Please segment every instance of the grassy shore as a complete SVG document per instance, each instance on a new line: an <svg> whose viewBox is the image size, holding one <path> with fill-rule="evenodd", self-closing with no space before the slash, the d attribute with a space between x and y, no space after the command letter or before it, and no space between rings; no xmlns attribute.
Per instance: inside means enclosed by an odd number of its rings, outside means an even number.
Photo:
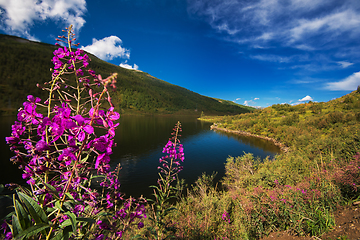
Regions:
<svg viewBox="0 0 360 240"><path fill-rule="evenodd" d="M258 239L267 235L271 232L285 230L295 235L304 236L319 236L334 227L335 223L333 215L333 211L338 207L359 199L360 175L360 129L360 93L355 91L338 99L325 103L308 103L295 106L285 105L276 105L250 113L232 116L202 117L202 120L215 123L217 127L235 131L241 131L273 139L290 148L288 152L280 154L273 160L260 161L247 153L242 156L229 157L225 165L226 174L221 183L224 190L219 191L212 181L214 176L202 175L192 189L187 192L186 197L181 197L175 206L177 210L172 212L168 219L168 235L180 239ZM140 234L146 236L146 230Z"/></svg>

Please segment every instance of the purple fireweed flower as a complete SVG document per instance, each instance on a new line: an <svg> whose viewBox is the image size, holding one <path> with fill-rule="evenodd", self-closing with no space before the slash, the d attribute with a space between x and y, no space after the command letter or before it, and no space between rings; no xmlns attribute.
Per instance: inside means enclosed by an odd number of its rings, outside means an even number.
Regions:
<svg viewBox="0 0 360 240"><path fill-rule="evenodd" d="M100 136L100 137L90 141L87 147L90 148L92 146L97 150L101 152L105 152L110 155L112 152L112 146L114 142L114 141L109 139L109 135L102 135L104 136Z"/></svg>
<svg viewBox="0 0 360 240"><path fill-rule="evenodd" d="M79 215L79 214L83 212L85 210L85 206L80 204L79 204L75 206L73 211L78 217Z"/></svg>
<svg viewBox="0 0 360 240"><path fill-rule="evenodd" d="M118 231L120 232L116 232L116 236L121 239L122 237L123 231Z"/></svg>
<svg viewBox="0 0 360 240"><path fill-rule="evenodd" d="M98 155L97 160L96 158L95 169L98 169L99 168L99 164L100 165L106 164L110 162L110 157L105 153Z"/></svg>
<svg viewBox="0 0 360 240"><path fill-rule="evenodd" d="M138 229L140 229L144 227L144 223L143 222L139 222L138 225Z"/></svg>
<svg viewBox="0 0 360 240"><path fill-rule="evenodd" d="M7 223L6 222L5 220L1 225L1 229L3 229L3 233L5 236L4 240L5 239L7 240L12 239L12 233L8 230L10 230Z"/></svg>
<svg viewBox="0 0 360 240"><path fill-rule="evenodd" d="M58 158L59 161L65 161L65 165L70 165L72 161L75 161L77 159L73 152L74 152L75 149L71 147L65 149L64 150L63 148L62 153Z"/></svg>
<svg viewBox="0 0 360 240"><path fill-rule="evenodd" d="M47 145L46 141L42 140L39 140L36 144L36 146L35 147L38 152L42 152L43 151L48 150L50 149L48 143Z"/></svg>
<svg viewBox="0 0 360 240"><path fill-rule="evenodd" d="M20 138L19 137L25 132L25 128L26 129L24 125L23 127L21 122L19 122L15 121L14 125L12 125L12 136Z"/></svg>
<svg viewBox="0 0 360 240"><path fill-rule="evenodd" d="M118 123L114 125L112 121L109 121L108 124L109 128L108 132L110 136L111 135L113 138L115 135L115 131L116 127L120 124Z"/></svg>
<svg viewBox="0 0 360 240"><path fill-rule="evenodd" d="M88 72L92 77L96 78L97 77L95 71L91 69L89 69Z"/></svg>
<svg viewBox="0 0 360 240"><path fill-rule="evenodd" d="M110 107L106 114L107 119L111 121L115 121L119 119L120 118L120 114L117 112L112 111L114 110L114 107Z"/></svg>
<svg viewBox="0 0 360 240"><path fill-rule="evenodd" d="M116 216L121 218L124 219L125 219L125 218L127 214L123 208L121 209L120 210L116 212Z"/></svg>
<svg viewBox="0 0 360 240"><path fill-rule="evenodd" d="M99 227L101 229L110 229L107 223L104 222L100 220L99 219L96 223Z"/></svg>
<svg viewBox="0 0 360 240"><path fill-rule="evenodd" d="M100 234L95 236L95 240L103 240L104 238L104 234Z"/></svg>
<svg viewBox="0 0 360 240"><path fill-rule="evenodd" d="M46 130L47 126L50 126L51 122L51 121L48 117L44 117L40 122L37 129L37 134L43 138L44 139L46 135Z"/></svg>
<svg viewBox="0 0 360 240"><path fill-rule="evenodd" d="M79 76L83 76L84 74L82 70L83 69L77 69L76 71L76 75Z"/></svg>
<svg viewBox="0 0 360 240"><path fill-rule="evenodd" d="M43 118L43 115L39 113L36 112L36 103L40 102L41 101L40 98L35 98L31 95L30 95L27 97L28 101L23 103L24 109L19 111L18 115L17 116L19 121L21 122L25 122L30 123L35 125L39 124L39 119L36 118Z"/></svg>
<svg viewBox="0 0 360 240"><path fill-rule="evenodd" d="M89 62L88 61L84 59L83 62L83 67L86 68L89 66ZM86 56L88 55L83 55Z"/></svg>
<svg viewBox="0 0 360 240"><path fill-rule="evenodd" d="M222 215L222 219L230 224L231 220L230 221L230 217L227 211L225 209L224 212Z"/></svg>
<svg viewBox="0 0 360 240"><path fill-rule="evenodd" d="M94 133L94 128L90 125L87 124L91 122L89 121L91 120L83 118L81 115L77 115L73 117L70 117L75 120L78 124L77 126L75 125L70 126L71 130L81 143L85 138L85 133L90 134Z"/></svg>
<svg viewBox="0 0 360 240"><path fill-rule="evenodd" d="M15 137L11 136L12 137L5 137L5 139L8 145L9 144L18 144L20 140L20 138L19 137Z"/></svg>
<svg viewBox="0 0 360 240"><path fill-rule="evenodd" d="M41 99L37 97L35 99L32 95L28 95L27 98L28 101L35 104L41 102Z"/></svg>
<svg viewBox="0 0 360 240"><path fill-rule="evenodd" d="M69 52L67 48L65 47L61 48L59 48L53 52L54 56L56 56L58 58L63 58L69 56Z"/></svg>
<svg viewBox="0 0 360 240"><path fill-rule="evenodd" d="M25 173L22 174L22 178L25 179L27 179L33 176L34 174L32 170L27 166L25 166L25 171L24 169Z"/></svg>

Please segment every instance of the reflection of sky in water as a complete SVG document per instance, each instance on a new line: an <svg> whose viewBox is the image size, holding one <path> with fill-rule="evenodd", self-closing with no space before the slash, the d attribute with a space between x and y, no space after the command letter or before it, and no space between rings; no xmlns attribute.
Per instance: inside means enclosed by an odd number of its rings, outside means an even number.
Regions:
<svg viewBox="0 0 360 240"><path fill-rule="evenodd" d="M120 179L123 191L129 195L136 196L142 194L151 198L152 191L148 186L156 184L158 173L157 167L159 164L159 159L162 155L162 149L168 140L175 124L179 120L181 121L183 130L180 139L184 146L185 160L183 164L184 169L179 176L185 179L187 184L191 184L204 172L210 174L214 171L218 173L216 180L219 180L224 174L224 164L228 156L238 156L243 154L243 152L250 152L257 156L264 158L268 155L272 156L280 151L279 149L271 143L261 139L241 136L229 133L209 131L211 123L199 122L193 117L163 116L121 116L120 125L116 133L115 141L118 145L113 150L113 155L111 155L111 165L114 170L119 162L122 167L120 174ZM22 180L20 171L8 159L13 156L5 142L5 137L10 135L11 131L11 126L16 118L12 117L2 117L0 120L0 125L2 129L0 135L3 140L0 144L3 159L1 163L0 172L1 183L16 182Z"/></svg>
<svg viewBox="0 0 360 240"><path fill-rule="evenodd" d="M244 152L250 152L257 156L264 158L267 156L274 156L280 150L271 143L262 139L250 138L229 133L217 132L209 130L210 124L200 125L202 124L192 122L198 127L188 126L194 132L190 133L189 131L180 138L184 146L185 160L183 164L184 170L180 173L179 177L185 179L187 184L191 184L204 172L210 174L213 172L218 172L216 180L220 180L224 173L226 159L230 156L235 156L243 155ZM116 159L113 158L113 164L121 163L122 169L120 172L120 182L122 183L124 191L131 195L137 195L141 193L150 197L153 191L147 186L156 184L158 174L157 167L159 164L158 160L162 155L162 147L166 144L167 138L159 144L154 144L156 147L150 150L137 154L135 153L127 154ZM185 133L185 126L190 123L183 123L183 129ZM146 138L146 133L143 132L143 137ZM168 136L171 136L169 131Z"/></svg>

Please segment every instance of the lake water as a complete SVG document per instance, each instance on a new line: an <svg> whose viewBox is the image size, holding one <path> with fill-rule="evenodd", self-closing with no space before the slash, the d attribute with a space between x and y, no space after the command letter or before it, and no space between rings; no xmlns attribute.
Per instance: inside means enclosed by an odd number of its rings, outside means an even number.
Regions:
<svg viewBox="0 0 360 240"><path fill-rule="evenodd" d="M238 156L249 152L262 158L280 153L280 149L272 143L261 139L228 133L210 131L210 123L200 121L193 117L181 116L121 116L120 125L117 130L115 140L117 143L117 147L113 149L113 155L111 155L111 165L114 169L120 162L122 168L119 175L119 179L122 185L122 190L127 196L131 195L136 197L142 194L148 197L152 195L152 190L148 186L155 185L158 175L157 167L159 164L159 159L162 155L162 149L167 142L171 134L173 128L179 120L182 124L182 131L180 139L184 147L185 159L183 165L184 169L179 175L180 178L184 178L186 183L190 185L204 172L208 173L217 172L216 182L224 176L225 171L224 164L229 156ZM0 167L0 183L21 182L21 171L15 166L10 163L9 158L13 156L5 142L5 137L10 135L11 131L11 126L16 118L12 117L1 117L0 120L1 131L0 135L2 139L0 143L1 158Z"/></svg>

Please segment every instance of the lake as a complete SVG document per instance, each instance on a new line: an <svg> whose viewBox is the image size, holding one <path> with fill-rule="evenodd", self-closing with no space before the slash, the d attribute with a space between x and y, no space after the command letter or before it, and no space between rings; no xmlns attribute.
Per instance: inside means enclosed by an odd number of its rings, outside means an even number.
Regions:
<svg viewBox="0 0 360 240"><path fill-rule="evenodd" d="M180 172L179 177L185 179L185 183L190 185L204 172L210 174L217 171L216 181L220 180L225 174L225 165L226 159L230 156L239 156L249 152L262 158L268 156L272 157L281 152L280 149L271 142L261 139L229 133L211 131L210 128L211 123L200 121L192 116L121 116L115 139L117 146L113 150L111 157L111 165L114 169L120 162L122 168L119 174L119 179L122 185L122 190L127 196L131 195L137 197L142 194L147 197L151 197L152 191L148 186L155 185L158 175L158 171L159 159L162 155L162 150L171 135L172 129L179 120L182 125L182 131L180 139L184 147L185 159L183 164L184 170ZM23 182L21 178L22 172L15 166L10 163L9 158L13 156L5 142L5 137L10 135L11 131L11 126L16 118L12 117L0 117L1 137L0 149L2 156L0 171L0 183L19 182Z"/></svg>

